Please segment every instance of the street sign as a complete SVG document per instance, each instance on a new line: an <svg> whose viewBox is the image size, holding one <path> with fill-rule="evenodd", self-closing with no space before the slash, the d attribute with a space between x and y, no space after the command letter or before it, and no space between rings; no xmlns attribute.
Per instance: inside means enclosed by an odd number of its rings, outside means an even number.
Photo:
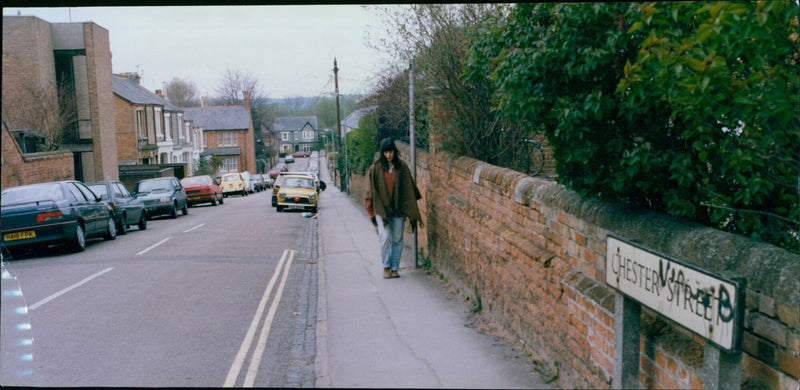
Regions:
<svg viewBox="0 0 800 390"><path fill-rule="evenodd" d="M627 297L640 303L679 324L728 352L737 352L741 346L742 300L739 282L728 280L693 266L650 251L639 246L609 235L607 239L606 272L606 282Z"/></svg>

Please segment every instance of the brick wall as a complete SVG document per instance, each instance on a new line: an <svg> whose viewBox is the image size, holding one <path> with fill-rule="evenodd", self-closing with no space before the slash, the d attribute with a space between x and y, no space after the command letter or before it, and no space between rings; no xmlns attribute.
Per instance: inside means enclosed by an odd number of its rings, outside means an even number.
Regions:
<svg viewBox="0 0 800 390"><path fill-rule="evenodd" d="M764 386L782 390L797 389L800 364L800 256L782 249L652 212L583 198L552 181L543 180L468 158L440 152L433 154L418 151L417 175L426 227L420 231L420 251L429 254L434 268L467 296L479 295L484 312L520 341L541 372L559 374L555 384L560 387L607 388L611 385L614 355L614 291L604 283L607 234L639 240L643 246L726 277L745 277L747 281L743 368L744 387ZM643 308L641 344L640 385L646 388L702 388L703 339ZM353 191L362 179L352 178L351 192L357 201L363 201L363 194ZM407 145L397 144L403 156L409 156Z"/></svg>
<svg viewBox="0 0 800 390"><path fill-rule="evenodd" d="M0 190L10 187L49 181L66 180L74 180L73 155L68 151L63 151L23 154L7 129L2 128L2 160L0 168Z"/></svg>
<svg viewBox="0 0 800 390"><path fill-rule="evenodd" d="M138 150L138 136L135 123L135 107L125 100L114 94L113 99L114 115L116 135L116 143L117 157L119 162L132 162L139 163Z"/></svg>
<svg viewBox="0 0 800 390"><path fill-rule="evenodd" d="M119 176L117 164L118 159L114 112L114 97L112 85L112 65L109 36L108 30L94 23L84 23L83 27L86 55L90 103L93 149L95 158L94 163L95 180L117 180Z"/></svg>

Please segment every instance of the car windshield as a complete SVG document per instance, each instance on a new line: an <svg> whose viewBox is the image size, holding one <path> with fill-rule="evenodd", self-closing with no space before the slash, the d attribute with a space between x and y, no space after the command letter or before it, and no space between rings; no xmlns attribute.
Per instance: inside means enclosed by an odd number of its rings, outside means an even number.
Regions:
<svg viewBox="0 0 800 390"><path fill-rule="evenodd" d="M206 176L199 176L195 177L188 177L181 180L181 182L184 186L197 185L201 185L210 184L210 178Z"/></svg>
<svg viewBox="0 0 800 390"><path fill-rule="evenodd" d="M239 181L241 180L239 176L237 175L231 175L227 176L223 176L223 181L226 182Z"/></svg>
<svg viewBox="0 0 800 390"><path fill-rule="evenodd" d="M41 184L29 185L10 188L3 190L0 196L0 205L9 205L21 203L49 200L65 200L61 187L59 183L43 183Z"/></svg>
<svg viewBox="0 0 800 390"><path fill-rule="evenodd" d="M92 185L87 185L90 189L90 190L103 199L109 199L108 194L106 186L103 184L94 184Z"/></svg>
<svg viewBox="0 0 800 390"><path fill-rule="evenodd" d="M284 186L287 187L311 188L313 187L313 185L312 181L308 179L298 178L286 178L285 181Z"/></svg>
<svg viewBox="0 0 800 390"><path fill-rule="evenodd" d="M136 187L136 192L144 192L163 191L167 191L171 189L170 180L150 180L144 181L138 183Z"/></svg>

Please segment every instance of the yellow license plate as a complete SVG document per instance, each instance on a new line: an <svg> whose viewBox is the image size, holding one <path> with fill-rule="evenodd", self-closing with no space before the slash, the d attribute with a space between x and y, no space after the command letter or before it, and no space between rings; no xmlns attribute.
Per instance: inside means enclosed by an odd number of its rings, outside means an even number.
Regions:
<svg viewBox="0 0 800 390"><path fill-rule="evenodd" d="M23 231L21 232L17 232L4 234L3 238L4 238L5 241L10 241L24 239L35 238L36 236L35 231Z"/></svg>
<svg viewBox="0 0 800 390"><path fill-rule="evenodd" d="M193 197L189 197L188 200L193 200L191 201L198 200L201 198L198 196L191 196Z"/></svg>

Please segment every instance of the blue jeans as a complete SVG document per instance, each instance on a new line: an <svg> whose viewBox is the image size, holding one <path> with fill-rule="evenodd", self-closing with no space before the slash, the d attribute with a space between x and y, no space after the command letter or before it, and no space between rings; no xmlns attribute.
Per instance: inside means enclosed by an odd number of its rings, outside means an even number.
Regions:
<svg viewBox="0 0 800 390"><path fill-rule="evenodd" d="M381 261L384 268L389 268L393 271L398 271L403 248L403 237L405 221L406 217L389 217L388 223L384 226L382 217L376 214L376 219L378 227L379 241L381 249Z"/></svg>

